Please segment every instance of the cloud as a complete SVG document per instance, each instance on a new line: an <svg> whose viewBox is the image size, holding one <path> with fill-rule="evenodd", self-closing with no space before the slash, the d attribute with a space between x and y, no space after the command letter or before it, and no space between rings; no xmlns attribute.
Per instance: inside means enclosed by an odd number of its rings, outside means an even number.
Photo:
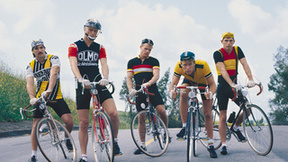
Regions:
<svg viewBox="0 0 288 162"><path fill-rule="evenodd" d="M51 18L52 16L54 6L50 0L40 0L42 1L34 0L11 0L7 1L3 0L0 0L0 3L3 9L7 12L6 14L12 17L16 17L12 20L14 21L10 20L8 21L13 25L14 31L17 35L22 33L30 27L32 26L43 27L49 27L53 26L53 22Z"/></svg>
<svg viewBox="0 0 288 162"><path fill-rule="evenodd" d="M260 7L256 5L251 4L248 0L233 0L228 6L230 14L234 17L236 22L238 22L240 28L243 33L249 35L253 38L259 43L276 41L277 42L284 40L288 37L288 30L287 32L288 24L288 5L280 6L271 9L275 12L266 12Z"/></svg>

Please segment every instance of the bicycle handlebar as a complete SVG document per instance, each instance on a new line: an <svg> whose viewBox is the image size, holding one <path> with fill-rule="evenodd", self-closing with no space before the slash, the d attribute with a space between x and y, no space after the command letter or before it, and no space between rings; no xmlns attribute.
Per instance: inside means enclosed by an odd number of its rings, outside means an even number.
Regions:
<svg viewBox="0 0 288 162"><path fill-rule="evenodd" d="M141 92L142 93L147 93L149 95L154 96L155 94L154 93L150 93L148 90L148 87L143 88L145 87L141 87L139 90L138 89L136 94ZM133 102L132 102L129 97L131 96L129 95L125 96L127 97L127 100L130 104L135 105L137 104Z"/></svg>
<svg viewBox="0 0 288 162"><path fill-rule="evenodd" d="M100 85L100 82L96 82L92 81L94 82L90 82L90 89L96 88L96 85ZM109 90L110 94L113 94L115 90L115 88L113 82L109 82L109 85L113 86L112 87L112 91L110 92ZM82 96L84 93L85 86L84 83L80 84L82 85Z"/></svg>
<svg viewBox="0 0 288 162"><path fill-rule="evenodd" d="M175 88L180 89L185 89L198 90L196 89L202 90L206 90L207 87L203 87L193 86L178 86Z"/></svg>
<svg viewBox="0 0 288 162"><path fill-rule="evenodd" d="M263 90L263 87L261 81L260 83L256 83L256 86L260 87L259 88L259 92L256 94L257 96L261 94ZM239 95L239 93L235 90L237 89L233 88L234 96L232 99L233 102ZM242 89L247 87L248 88L254 88L252 87L248 87L246 84L245 86L241 86L241 87L240 91L239 89L240 93L242 93Z"/></svg>

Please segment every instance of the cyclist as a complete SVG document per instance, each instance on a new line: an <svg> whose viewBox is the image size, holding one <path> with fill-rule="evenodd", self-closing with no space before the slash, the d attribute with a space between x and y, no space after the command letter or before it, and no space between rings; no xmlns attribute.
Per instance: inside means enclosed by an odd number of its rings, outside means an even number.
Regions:
<svg viewBox="0 0 288 162"><path fill-rule="evenodd" d="M56 101L55 103L47 103L47 105L52 107L57 114L62 120L65 124L65 126L70 133L73 128L73 121L71 113L67 104L63 99L60 87L60 62L59 57L55 55L47 54L43 41L40 39L38 40L34 40L31 45L34 58L28 65L26 69L27 75L26 74L27 90L28 94L30 98L30 104L37 108L33 114L33 124L31 132L31 139L32 153L31 158L28 160L32 162L36 161L37 145L35 134L35 128L37 123L39 119L43 117L42 113L39 109L39 105L37 102L37 98L41 97L41 95L48 98L49 100ZM69 150L73 150L73 146L70 140L66 138L66 145ZM35 96L34 81L35 77L37 82L36 94Z"/></svg>
<svg viewBox="0 0 288 162"><path fill-rule="evenodd" d="M218 83L217 94L218 104L220 112L220 116L219 131L222 144L221 154L225 155L227 154L226 133L226 120L228 101L229 98L233 98L234 96L232 88L238 90L242 87L237 85L238 63L239 60L249 80L248 83L248 87L252 87L255 86L255 82L254 82L250 68L247 62L244 54L240 47L234 46L232 45L235 43L234 34L230 32L226 32L222 34L222 38L221 42L224 46L219 50L215 51L213 55L216 66L218 77ZM242 112L233 128L233 132L235 132L238 137L240 141L245 142L246 139L243 135L238 128L241 123L242 123L243 119L243 112ZM239 105L240 101L243 101L243 98L237 98L234 102Z"/></svg>
<svg viewBox="0 0 288 162"><path fill-rule="evenodd" d="M80 161L84 162L88 160L87 157L88 130L89 122L89 109L90 105L91 95L89 91L90 83L94 79L100 82L100 86L97 87L99 95L99 100L104 109L107 113L111 120L112 127L114 135L114 154L117 155L121 154L117 139L119 127L119 119L116 107L113 99L111 95L105 86L109 84L109 78L108 80L109 72L106 54L104 46L98 43L94 42L99 33L101 33L101 25L99 21L91 18L92 19L88 19L84 26L84 37L70 45L68 51L68 55L71 69L75 77L76 87L76 99L77 109L79 121L79 139L81 151L82 155ZM100 60L102 76L100 76L99 68L98 64ZM85 88L83 96L82 94L82 83L84 84ZM85 79L86 75L89 79Z"/></svg>
<svg viewBox="0 0 288 162"><path fill-rule="evenodd" d="M165 124L168 129L168 119L164 105L163 100L158 90L156 83L159 78L159 62L156 58L149 56L154 44L152 40L146 38L142 40L140 47L140 54L136 57L129 60L127 67L127 85L129 92L129 96L135 96L137 92L141 87L141 86L145 88L148 87L148 91L155 94L154 96L149 96L150 101L152 105L156 108L156 110ZM136 107L138 112L142 110L141 103L145 103L147 104L145 99L145 95L141 93L136 99ZM145 135L140 137L141 139L141 146L144 150L146 149L145 142ZM136 155L142 153L141 149L137 149L134 153ZM145 125L141 126L143 127L139 126L140 131L145 132ZM136 84L135 90L133 87L133 77ZM169 142L171 142L171 138L169 136Z"/></svg>
<svg viewBox="0 0 288 162"><path fill-rule="evenodd" d="M211 112L212 104L212 99L213 95L216 91L216 85L212 74L209 66L206 61L202 60L195 60L195 54L189 51L185 51L180 56L180 61L176 64L173 77L172 76L172 81L169 89L171 98L176 99L177 95L177 91L174 90L174 86L178 84L181 76L185 76L182 83L182 86L187 86L196 85L206 87L208 83L209 91L201 95L203 106L203 111L205 119L205 127L207 131L207 135L209 139L208 142L208 149L211 158L218 158L214 148L213 137L213 121ZM182 139L185 134L185 129L187 120L188 108L189 107L188 102L188 94L190 90L186 89L181 89L180 98L179 109L182 121L182 128L176 136ZM204 90L200 90L201 92L206 91Z"/></svg>

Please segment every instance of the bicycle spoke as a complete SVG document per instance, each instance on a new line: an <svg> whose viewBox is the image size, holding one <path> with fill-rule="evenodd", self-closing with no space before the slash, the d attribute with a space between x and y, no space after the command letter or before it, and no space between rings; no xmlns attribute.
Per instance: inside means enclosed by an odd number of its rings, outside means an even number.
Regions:
<svg viewBox="0 0 288 162"><path fill-rule="evenodd" d="M76 161L76 149L75 144L71 136L67 130L61 123L56 120L55 121L56 127L53 122L53 121L47 118L43 118L38 121L38 122L35 129L36 133L36 140L39 148L45 158L49 161ZM68 139L70 143L67 143Z"/></svg>
<svg viewBox="0 0 288 162"><path fill-rule="evenodd" d="M112 128L111 123L106 113L100 111L93 117L92 136L92 146L94 154L95 161L111 162L114 158L113 145L114 140L113 136L113 132Z"/></svg>
<svg viewBox="0 0 288 162"><path fill-rule="evenodd" d="M146 154L153 157L157 156L161 156L166 151L168 147L169 141L168 131L163 121L155 114L151 114L146 110L145 110L136 114L136 115L133 119L131 125L131 132L133 140L137 147L143 151ZM145 144L147 150L145 150L140 147L141 145L141 141L146 143Z"/></svg>
<svg viewBox="0 0 288 162"><path fill-rule="evenodd" d="M266 155L271 151L273 143L273 134L271 125L269 120L266 115L261 108L255 105L249 105L247 110L248 116L245 112L243 120L244 119L243 125L244 131L244 132L249 144L251 147L257 154L262 155Z"/></svg>

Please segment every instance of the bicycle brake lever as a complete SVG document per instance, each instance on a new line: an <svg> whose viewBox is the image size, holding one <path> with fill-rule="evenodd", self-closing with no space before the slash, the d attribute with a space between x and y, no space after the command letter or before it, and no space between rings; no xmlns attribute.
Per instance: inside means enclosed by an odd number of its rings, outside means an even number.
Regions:
<svg viewBox="0 0 288 162"><path fill-rule="evenodd" d="M23 114L23 108L21 107L20 109L21 119L24 119Z"/></svg>

